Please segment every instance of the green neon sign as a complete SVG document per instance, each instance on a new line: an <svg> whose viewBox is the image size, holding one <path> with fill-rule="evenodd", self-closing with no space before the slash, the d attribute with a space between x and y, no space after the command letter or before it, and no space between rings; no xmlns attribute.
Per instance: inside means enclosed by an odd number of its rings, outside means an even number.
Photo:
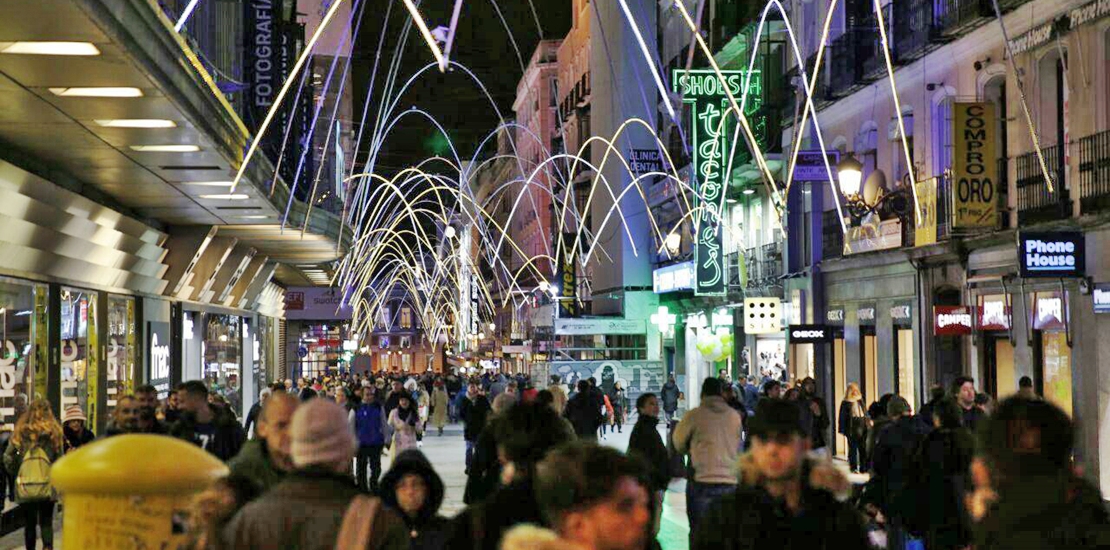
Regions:
<svg viewBox="0 0 1110 550"><path fill-rule="evenodd" d="M683 102L691 106L691 125L692 155L695 219L695 280L694 291L696 295L724 295L727 291L726 262L723 247L721 218L726 188L728 184L729 155L731 148L730 134L737 120L730 112L729 93L742 105L746 117L757 113L762 105L762 73L757 70L751 72L739 70L721 71L720 75L711 70L687 70L675 69L672 75L672 85L675 92L682 94ZM740 101L745 83L748 87L747 98Z"/></svg>

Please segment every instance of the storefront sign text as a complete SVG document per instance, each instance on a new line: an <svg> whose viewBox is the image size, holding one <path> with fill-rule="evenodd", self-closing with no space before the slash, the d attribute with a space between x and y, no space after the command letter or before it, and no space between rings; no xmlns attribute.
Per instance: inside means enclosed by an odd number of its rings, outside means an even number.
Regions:
<svg viewBox="0 0 1110 550"><path fill-rule="evenodd" d="M170 332L168 323L151 321L147 323L148 329L148 335L147 356L149 368L149 381L155 388L160 398L165 398L169 394L171 383L171 363Z"/></svg>
<svg viewBox="0 0 1110 550"><path fill-rule="evenodd" d="M1093 300L1095 313L1110 313L1110 283L1103 283L1096 285L1093 291Z"/></svg>
<svg viewBox="0 0 1110 550"><path fill-rule="evenodd" d="M997 225L997 198L994 187L998 179L998 168L995 155L995 135L997 126L994 105L990 103L967 103L957 102L954 106L954 153L953 178L955 186L953 198L952 227L958 229L993 228Z"/></svg>
<svg viewBox="0 0 1110 550"><path fill-rule="evenodd" d="M857 310L857 315L858 321L862 324L874 324L875 320L875 316L876 312L874 307L862 307Z"/></svg>
<svg viewBox="0 0 1110 550"><path fill-rule="evenodd" d="M900 304L890 308L890 314L893 320L898 321L908 321L912 320L912 306L908 304Z"/></svg>
<svg viewBox="0 0 1110 550"><path fill-rule="evenodd" d="M636 177L651 173L663 173L665 168L663 155L659 149L630 149L629 154L629 167L633 176Z"/></svg>
<svg viewBox="0 0 1110 550"><path fill-rule="evenodd" d="M763 297L759 298L745 298L744 305L745 334L764 334L777 333L782 330L782 306L781 299L774 297Z"/></svg>
<svg viewBox="0 0 1110 550"><path fill-rule="evenodd" d="M845 312L843 307L839 307L837 308L831 308L827 310L826 315L826 319L828 323L835 324L841 324L844 322Z"/></svg>
<svg viewBox="0 0 1110 550"><path fill-rule="evenodd" d="M685 290L692 290L694 285L694 263L691 261L681 263L656 269L653 273L653 289L655 293L660 294Z"/></svg>
<svg viewBox="0 0 1110 550"><path fill-rule="evenodd" d="M285 310L286 318L292 320L346 320L352 317L352 307L343 304L343 294L337 288L327 287L289 287L286 292L286 305Z"/></svg>
<svg viewBox="0 0 1110 550"><path fill-rule="evenodd" d="M1063 232L1039 233L1024 232L1019 234L1019 261L1022 278L1041 277L1081 277L1085 271L1085 241L1082 232Z"/></svg>
<svg viewBox="0 0 1110 550"><path fill-rule="evenodd" d="M824 325L791 325L788 332L791 343L823 343L830 340L830 329Z"/></svg>
<svg viewBox="0 0 1110 550"><path fill-rule="evenodd" d="M1110 14L1110 0L1095 0L1085 5L1070 11L1068 18L1070 23L1070 27L1074 29L1079 26L1103 17Z"/></svg>
<svg viewBox="0 0 1110 550"><path fill-rule="evenodd" d="M1055 36L1054 31L1057 22L1053 20L1037 26L1025 33L1011 40L1011 47L1014 56L1036 48L1046 43Z"/></svg>
<svg viewBox="0 0 1110 550"><path fill-rule="evenodd" d="M1036 316L1034 322L1034 330L1061 330L1066 329L1064 305L1064 301L1059 292L1051 292L1047 293L1038 293L1036 297Z"/></svg>
<svg viewBox="0 0 1110 550"><path fill-rule="evenodd" d="M794 171L793 182L827 182L830 178L829 174L830 170L834 182L838 177L837 166L840 160L840 150L833 149L825 152L819 150L799 151Z"/></svg>
<svg viewBox="0 0 1110 550"><path fill-rule="evenodd" d="M0 422L5 430L14 428L15 414L14 401L17 376L17 369L16 365L19 355L16 347L11 340L4 340L4 352L0 358L0 398L4 399L4 406L0 407Z"/></svg>
<svg viewBox="0 0 1110 550"><path fill-rule="evenodd" d="M944 335L962 335L971 334L972 330L972 316L968 307L960 306L934 306L934 311L935 325L934 334L939 336Z"/></svg>
<svg viewBox="0 0 1110 550"><path fill-rule="evenodd" d="M555 331L557 335L631 335L646 334L645 322L639 320L594 318L596 319L555 319Z"/></svg>
<svg viewBox="0 0 1110 550"><path fill-rule="evenodd" d="M563 232L562 237L555 245L557 253L556 264L557 269L555 286L559 312L560 317L572 318L580 316L577 300L577 252L572 254L577 237L577 232Z"/></svg>
<svg viewBox="0 0 1110 550"><path fill-rule="evenodd" d="M1003 296L987 296L983 298L982 304L979 309L979 316L978 327L980 331L1004 331L1010 329L1010 309Z"/></svg>

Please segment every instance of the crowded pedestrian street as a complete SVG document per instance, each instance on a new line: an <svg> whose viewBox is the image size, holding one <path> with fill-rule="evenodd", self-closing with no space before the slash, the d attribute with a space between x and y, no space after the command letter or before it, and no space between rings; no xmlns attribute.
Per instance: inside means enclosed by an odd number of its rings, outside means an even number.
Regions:
<svg viewBox="0 0 1110 550"><path fill-rule="evenodd" d="M0 0L0 550L1110 550L1110 259L1110 81L1110 0Z"/></svg>

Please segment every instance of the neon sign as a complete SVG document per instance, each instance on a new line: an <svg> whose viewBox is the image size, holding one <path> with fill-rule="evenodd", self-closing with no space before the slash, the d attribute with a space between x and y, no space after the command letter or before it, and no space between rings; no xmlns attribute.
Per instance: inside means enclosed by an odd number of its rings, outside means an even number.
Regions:
<svg viewBox="0 0 1110 550"><path fill-rule="evenodd" d="M722 211L731 163L728 155L731 149L728 134L735 120L730 125L727 94L740 95L744 82L748 81L748 95L744 102L745 115L760 110L762 95L762 79L760 71L723 71L721 76L710 70L684 70L676 69L671 77L674 91L683 95L683 101L690 105L692 126L692 160L695 193L693 203L696 213L695 221L696 229L694 251L696 270L694 290L696 295L723 295L726 291L726 265L722 239Z"/></svg>

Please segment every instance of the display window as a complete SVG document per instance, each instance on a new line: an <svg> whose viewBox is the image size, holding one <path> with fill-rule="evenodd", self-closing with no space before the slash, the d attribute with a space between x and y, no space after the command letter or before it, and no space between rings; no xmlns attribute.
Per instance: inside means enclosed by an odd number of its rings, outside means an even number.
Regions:
<svg viewBox="0 0 1110 550"><path fill-rule="evenodd" d="M23 412L28 400L28 387L37 371L43 371L46 364L45 352L47 287L6 278L0 278L0 429L11 430L19 414ZM45 385L41 394L45 395Z"/></svg>
<svg viewBox="0 0 1110 550"><path fill-rule="evenodd" d="M108 296L108 325L106 393L107 415L111 416L119 398L134 391L134 376L136 360L136 326L135 299L118 296Z"/></svg>
<svg viewBox="0 0 1110 550"><path fill-rule="evenodd" d="M348 332L348 327L344 325L334 324L303 325L298 341L297 360L297 369L298 377L303 378L321 377L338 373L340 361L344 350L342 346Z"/></svg>
<svg viewBox="0 0 1110 550"><path fill-rule="evenodd" d="M75 405L85 412L89 425L96 426L98 412L96 408L99 389L97 383L98 364L96 350L99 344L97 337L98 333L96 322L97 292L79 289L63 287L61 291L60 354L60 387L61 393L59 410L63 411L68 407Z"/></svg>
<svg viewBox="0 0 1110 550"><path fill-rule="evenodd" d="M241 415L242 393L241 378L242 374L241 325L241 317L223 314L206 314L202 316L205 320L205 328L203 344L203 378L210 392L216 393L226 399L232 411L237 415Z"/></svg>

